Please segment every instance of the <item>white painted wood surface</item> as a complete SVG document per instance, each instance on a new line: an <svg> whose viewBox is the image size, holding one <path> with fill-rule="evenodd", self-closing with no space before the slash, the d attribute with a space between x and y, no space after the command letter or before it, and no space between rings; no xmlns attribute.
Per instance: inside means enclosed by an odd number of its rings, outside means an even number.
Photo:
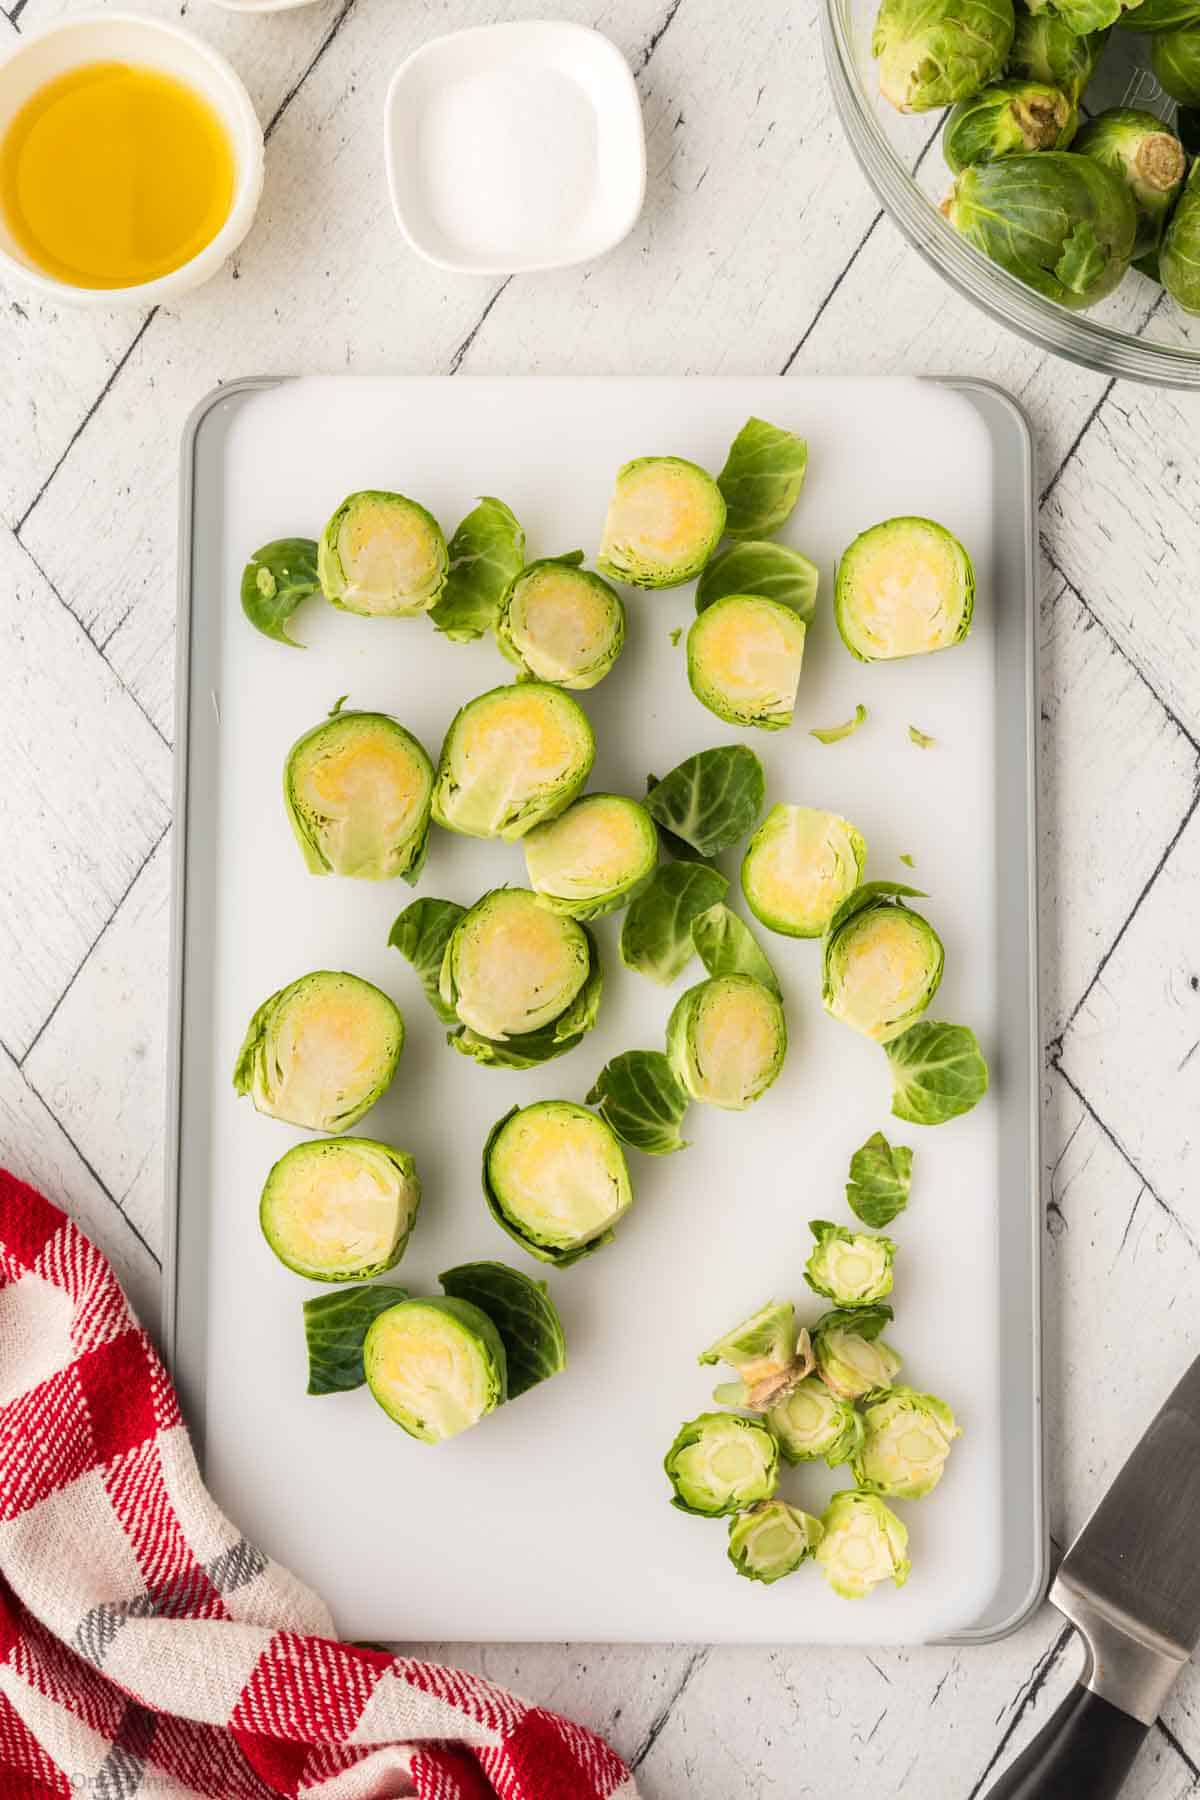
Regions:
<svg viewBox="0 0 1200 1800"><path fill-rule="evenodd" d="M766 0L558 0L552 11L608 30L636 68L649 137L650 185L645 216L625 246L601 265L503 283L440 276L408 255L388 218L377 137L383 86L402 53L437 31L521 12L496 0L335 0L275 17L240 18L185 0L185 20L235 58L270 129L264 209L236 264L178 307L148 316L60 311L15 289L0 295L0 814L7 853L0 871L0 1148L6 1161L63 1200L114 1259L144 1317L154 1317L158 1257L177 437L188 410L215 382L252 372L350 368L424 372L933 370L991 376L1024 401L1039 441L1045 574L1042 635L1048 1441L1053 1531L1061 1542L1076 1529L1179 1368L1200 1348L1200 1189L1196 1181L1200 1078L1200 966L1195 897L1200 860L1200 639L1194 575L1200 560L1200 402L1122 385L1045 357L977 315L900 242L847 155L822 79L815 10ZM987 1649L873 1653L457 1647L455 1657L603 1729L634 1762L650 1800L783 1800L890 1795L969 1800L1029 1737L1073 1678L1079 1652L1046 1610L1010 1641ZM1177 1800L1200 1788L1200 1678L1187 1670L1129 1785L1130 1800ZM62 0L11 0L0 43L64 10ZM140 2L179 17L173 0Z"/></svg>

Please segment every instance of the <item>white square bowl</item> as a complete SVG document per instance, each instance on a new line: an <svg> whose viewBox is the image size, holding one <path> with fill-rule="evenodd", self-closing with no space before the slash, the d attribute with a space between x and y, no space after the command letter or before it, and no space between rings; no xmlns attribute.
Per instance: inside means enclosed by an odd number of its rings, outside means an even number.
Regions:
<svg viewBox="0 0 1200 1800"><path fill-rule="evenodd" d="M385 151L389 189L397 222L411 247L433 264L458 273L511 274L568 266L603 255L627 236L641 211L646 183L645 137L639 100L630 67L612 41L594 29L563 22L529 20L467 29L428 41L395 71L385 101ZM572 158L555 136L564 131L574 136L578 157Z"/></svg>

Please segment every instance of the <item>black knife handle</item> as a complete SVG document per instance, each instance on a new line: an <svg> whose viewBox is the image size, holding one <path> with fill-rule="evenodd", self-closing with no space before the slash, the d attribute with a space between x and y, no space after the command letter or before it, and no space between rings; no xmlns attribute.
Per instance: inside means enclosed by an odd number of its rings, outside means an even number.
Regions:
<svg viewBox="0 0 1200 1800"><path fill-rule="evenodd" d="M1080 1684L990 1791L986 1800L1112 1800L1119 1794L1149 1728Z"/></svg>

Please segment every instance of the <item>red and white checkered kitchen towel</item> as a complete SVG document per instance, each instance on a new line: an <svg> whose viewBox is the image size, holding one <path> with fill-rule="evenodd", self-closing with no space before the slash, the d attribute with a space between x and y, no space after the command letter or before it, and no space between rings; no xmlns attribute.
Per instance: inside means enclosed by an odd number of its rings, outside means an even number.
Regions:
<svg viewBox="0 0 1200 1800"><path fill-rule="evenodd" d="M0 1170L0 1795L5 1800L265 1800L276 1795L330 1800L496 1800L637 1800L631 1774L601 1739L470 1674L337 1642L324 1603L240 1534L218 1509L201 1482L171 1382L105 1260L64 1214L31 1188Z"/></svg>

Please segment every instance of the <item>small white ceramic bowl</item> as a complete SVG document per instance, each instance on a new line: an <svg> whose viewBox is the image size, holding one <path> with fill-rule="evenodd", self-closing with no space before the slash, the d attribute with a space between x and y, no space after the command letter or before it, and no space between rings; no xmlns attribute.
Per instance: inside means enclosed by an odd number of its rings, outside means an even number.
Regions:
<svg viewBox="0 0 1200 1800"><path fill-rule="evenodd" d="M229 215L217 235L191 260L153 281L122 288L86 288L61 281L34 265L13 237L0 211L0 272L63 302L94 308L155 305L196 287L211 277L244 239L256 212L263 185L264 153L263 133L247 91L232 66L206 43L172 24L132 14L115 12L64 18L23 39L0 60L0 140L21 108L44 85L73 69L93 62L114 61L158 70L175 77L206 98L226 126L235 161L234 193Z"/></svg>
<svg viewBox="0 0 1200 1800"><path fill-rule="evenodd" d="M630 66L610 39L588 27L556 21L526 21L470 28L428 41L397 69L386 94L384 123L387 176L395 217L411 248L437 267L456 272L497 275L559 268L592 259L612 249L630 232L642 208L646 182L645 136L639 99ZM567 122L588 153L575 167L555 154L555 116ZM529 177L522 185L514 179L518 148L526 154ZM500 136L488 138L482 122L489 104Z"/></svg>

